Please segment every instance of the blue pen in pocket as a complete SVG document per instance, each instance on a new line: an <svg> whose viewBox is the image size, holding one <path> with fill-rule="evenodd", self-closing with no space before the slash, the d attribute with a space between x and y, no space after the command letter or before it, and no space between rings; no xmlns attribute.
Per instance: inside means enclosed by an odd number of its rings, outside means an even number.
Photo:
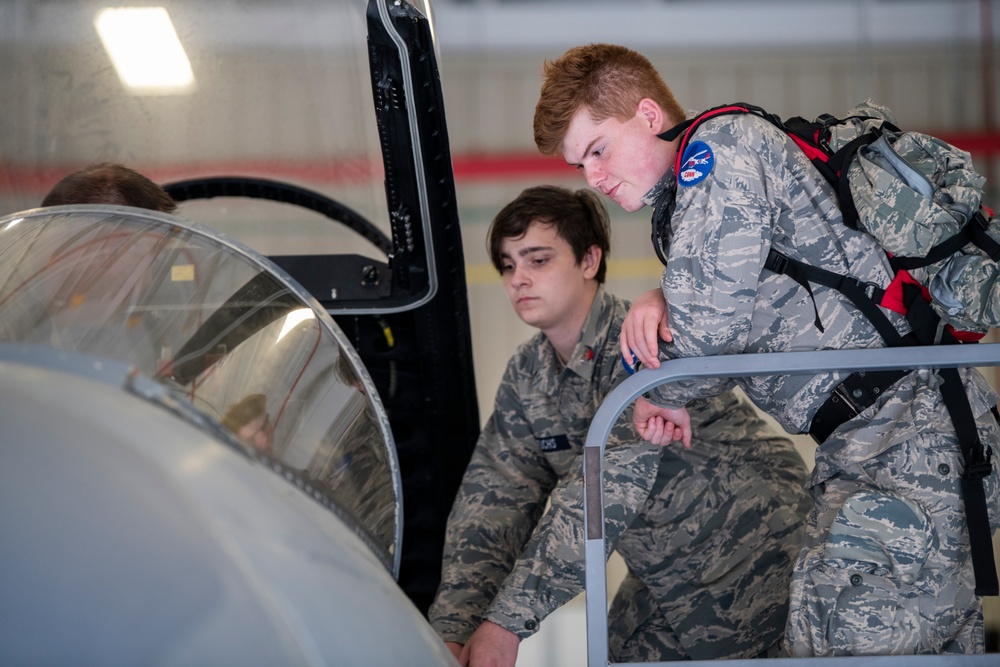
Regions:
<svg viewBox="0 0 1000 667"><path fill-rule="evenodd" d="M623 367L629 375L633 375L637 369L638 371L639 361L634 353L630 348L629 353L631 356L631 364L628 362L627 357L623 354L621 358L621 362Z"/></svg>

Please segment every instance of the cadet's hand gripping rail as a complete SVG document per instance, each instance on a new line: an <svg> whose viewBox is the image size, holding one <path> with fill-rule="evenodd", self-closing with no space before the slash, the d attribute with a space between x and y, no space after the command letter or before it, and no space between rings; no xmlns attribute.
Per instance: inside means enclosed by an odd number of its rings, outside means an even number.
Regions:
<svg viewBox="0 0 1000 667"><path fill-rule="evenodd" d="M608 666L608 614L602 478L604 446L614 424L625 409L640 395L657 386L677 381L696 378L813 374L820 372L930 368L1000 366L1000 343L970 345L934 346L932 363L923 355L915 355L912 348L888 348L751 354L679 359L663 363L660 369L645 369L628 378L609 394L596 413L587 435L584 452L584 481L585 571L588 667ZM980 655L890 656L838 658L824 658L823 667L915 667L919 665L977 667L997 664L997 654ZM739 665L745 662L748 667L791 667L814 659L728 660L726 665ZM664 665L669 663L644 663Z"/></svg>

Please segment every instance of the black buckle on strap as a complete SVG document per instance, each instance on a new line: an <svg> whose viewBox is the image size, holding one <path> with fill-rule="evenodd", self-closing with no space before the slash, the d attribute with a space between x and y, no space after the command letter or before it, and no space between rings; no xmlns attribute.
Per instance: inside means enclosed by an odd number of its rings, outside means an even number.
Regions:
<svg viewBox="0 0 1000 667"><path fill-rule="evenodd" d="M818 444L822 444L837 427L859 414L864 408L850 395L850 391L845 386L846 380L836 387L828 398L815 414L810 425L809 433Z"/></svg>
<svg viewBox="0 0 1000 667"><path fill-rule="evenodd" d="M903 376L904 372L892 372L890 376L880 373L868 373L864 371L859 371L851 375L835 389L833 395L838 397L848 405L853 412L852 417L858 414L874 403L881 394L883 390Z"/></svg>
<svg viewBox="0 0 1000 667"><path fill-rule="evenodd" d="M772 272L783 276L789 263L788 257L772 248L769 252L765 262L764 267Z"/></svg>
<svg viewBox="0 0 1000 667"><path fill-rule="evenodd" d="M861 371L850 375L834 389L829 398L815 413L809 431L810 435L821 445L835 429L873 404L880 395L908 373L908 371Z"/></svg>
<svg viewBox="0 0 1000 667"><path fill-rule="evenodd" d="M983 213L982 209L979 209L972 217L972 219L979 228L983 231L985 231L989 229L990 224L992 217L987 218Z"/></svg>
<svg viewBox="0 0 1000 667"><path fill-rule="evenodd" d="M848 415L847 419L852 418L861 412L866 406L861 403L862 397L859 389L847 390L846 381L840 384L836 387L828 400L833 402L842 404L839 411L843 414Z"/></svg>
<svg viewBox="0 0 1000 667"><path fill-rule="evenodd" d="M987 477L991 474L993 469L992 462L992 447L984 446L977 440L976 444L971 452L972 456L972 460L966 462L963 477L967 479L981 479Z"/></svg>
<svg viewBox="0 0 1000 667"><path fill-rule="evenodd" d="M860 291L864 293L867 298L877 303L881 300L882 294L884 293L881 287L877 284L873 282L867 281L864 282L851 276L846 276L844 281L853 283Z"/></svg>

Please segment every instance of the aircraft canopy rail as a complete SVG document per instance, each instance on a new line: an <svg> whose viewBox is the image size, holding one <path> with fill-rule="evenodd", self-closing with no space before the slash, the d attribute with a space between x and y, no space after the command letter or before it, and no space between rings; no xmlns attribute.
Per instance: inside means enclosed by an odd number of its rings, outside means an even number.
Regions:
<svg viewBox="0 0 1000 667"><path fill-rule="evenodd" d="M782 374L787 375L813 374L820 372L1000 366L1000 343L935 347L933 363L929 363L926 357L914 358L912 349L906 348L767 353L678 359L663 363L659 369L644 369L624 381L607 396L592 420L584 446L584 480L585 576L588 667L609 666L608 641L608 610L603 497L603 461L605 444L617 419L640 395L657 386L688 379ZM887 656L823 658L824 667L939 667L948 666L975 667L996 664L996 655ZM784 667L812 663L812 659L780 659L728 660L726 664L760 667ZM670 663L658 662L644 665L666 665Z"/></svg>

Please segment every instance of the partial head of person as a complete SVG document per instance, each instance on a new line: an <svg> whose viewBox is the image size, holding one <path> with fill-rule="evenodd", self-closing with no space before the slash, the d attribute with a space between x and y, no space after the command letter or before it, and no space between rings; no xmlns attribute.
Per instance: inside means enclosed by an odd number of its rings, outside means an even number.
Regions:
<svg viewBox="0 0 1000 667"><path fill-rule="evenodd" d="M250 394L229 407L222 421L223 426L245 443L263 452L271 447L273 440L273 429L266 408L266 397L262 394Z"/></svg>
<svg viewBox="0 0 1000 667"><path fill-rule="evenodd" d="M576 329L577 338L599 285L605 281L607 258L610 252L610 228L608 215L597 194L587 189L575 191L548 185L527 188L496 215L489 228L487 244L491 261L500 274L512 306L523 321L547 333L556 328Z"/></svg>
<svg viewBox="0 0 1000 667"><path fill-rule="evenodd" d="M672 165L677 143L661 140L658 135L684 120L685 114L658 72L646 57L629 48L608 44L592 44L572 48L554 61L545 61L542 86L534 117L534 137L539 151L546 155L558 155L582 171L589 185L606 195L628 211L635 211L647 204L643 200Z"/></svg>
<svg viewBox="0 0 1000 667"><path fill-rule="evenodd" d="M343 384L350 386L357 390L363 394L367 393L362 381L358 376L351 364L346 355L341 351L335 362L334 369L337 376Z"/></svg>
<svg viewBox="0 0 1000 667"><path fill-rule="evenodd" d="M46 206L77 204L102 204L132 206L168 213L174 212L178 205L162 187L143 175L121 164L106 162L91 165L67 175L57 183L44 198L41 205Z"/></svg>

